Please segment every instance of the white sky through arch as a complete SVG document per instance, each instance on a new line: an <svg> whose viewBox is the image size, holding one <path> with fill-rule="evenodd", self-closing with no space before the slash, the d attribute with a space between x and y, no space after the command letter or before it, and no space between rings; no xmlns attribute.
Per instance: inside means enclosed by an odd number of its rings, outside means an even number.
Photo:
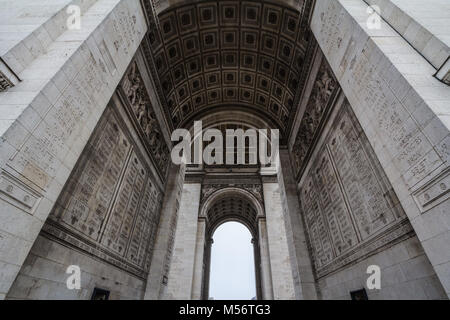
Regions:
<svg viewBox="0 0 450 320"><path fill-rule="evenodd" d="M209 296L217 300L249 300L255 297L256 293L253 244L251 242L252 237L248 229L242 224L235 222L228 222L218 227L213 236L214 242L212 246L211 257L210 287Z"/></svg>

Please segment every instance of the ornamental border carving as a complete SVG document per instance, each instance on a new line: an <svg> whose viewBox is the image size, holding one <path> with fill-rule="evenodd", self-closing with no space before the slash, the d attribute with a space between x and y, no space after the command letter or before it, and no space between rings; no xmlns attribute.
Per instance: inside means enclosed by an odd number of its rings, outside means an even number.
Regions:
<svg viewBox="0 0 450 320"><path fill-rule="evenodd" d="M326 121L328 115L329 115L340 88L340 87L324 56L315 79L313 88L303 117L292 149L293 166L295 170L297 181L299 181L305 170L309 159Z"/></svg>
<svg viewBox="0 0 450 320"><path fill-rule="evenodd" d="M253 195L257 200L260 204L263 209L264 207L264 199L263 194L262 185L257 183L247 183L249 184L241 183L235 184L231 183L213 184L206 184L202 184L200 202L200 207L202 207L205 202L214 194L218 191L229 187L238 188L246 191Z"/></svg>
<svg viewBox="0 0 450 320"><path fill-rule="evenodd" d="M0 92L2 92L8 89L13 87L14 85L0 70Z"/></svg>
<svg viewBox="0 0 450 320"><path fill-rule="evenodd" d="M143 79L137 64L136 60L133 59L119 86L121 95L124 98L126 107L135 126L146 148L148 149L150 157L156 168L161 179L164 181L167 174L170 161L169 149L166 144L161 128L152 105Z"/></svg>

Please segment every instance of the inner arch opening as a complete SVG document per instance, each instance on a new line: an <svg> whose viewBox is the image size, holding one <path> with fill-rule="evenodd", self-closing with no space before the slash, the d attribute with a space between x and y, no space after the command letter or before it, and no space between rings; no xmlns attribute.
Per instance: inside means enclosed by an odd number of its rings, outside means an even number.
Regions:
<svg viewBox="0 0 450 320"><path fill-rule="evenodd" d="M258 224L259 218L265 215L258 199L250 191L232 187L214 191L205 202L201 211L200 215L206 222L205 245L202 284L202 298L247 300L252 299L261 299L261 257ZM233 278L234 274L243 276L236 282L237 278ZM208 186L204 185L205 190L208 194Z"/></svg>
<svg viewBox="0 0 450 320"><path fill-rule="evenodd" d="M248 228L241 223L232 221L221 224L215 231L212 238L213 240L211 256L211 265L209 297L216 300L249 300L256 299L256 282L254 252L252 236Z"/></svg>

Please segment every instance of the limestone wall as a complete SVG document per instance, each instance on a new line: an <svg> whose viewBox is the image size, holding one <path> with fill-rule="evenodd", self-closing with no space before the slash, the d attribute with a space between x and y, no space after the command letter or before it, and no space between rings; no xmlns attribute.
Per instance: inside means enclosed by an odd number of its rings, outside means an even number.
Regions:
<svg viewBox="0 0 450 320"><path fill-rule="evenodd" d="M366 288L366 290L369 300L375 300L418 299L422 300L435 299L447 299L445 292L421 246L419 240L415 236L378 253L366 259L337 272L320 279L318 285L322 299L351 299L350 292ZM375 265L381 266L381 290L368 290L366 282L369 276L366 272L369 265Z"/></svg>
<svg viewBox="0 0 450 320"><path fill-rule="evenodd" d="M440 69L446 61L450 55L450 32L445 23L450 20L450 3L445 0L427 0L426 5L420 0L364 0L368 5L378 6L381 17L404 38L419 52L426 58L435 69Z"/></svg>
<svg viewBox="0 0 450 320"><path fill-rule="evenodd" d="M294 278L296 275L293 271L292 263L296 263L295 259L295 255L291 256L289 251L285 218L282 205L282 201L280 193L280 188L277 182L263 181L264 204L267 222L267 231L270 266L273 292L273 298L276 300L292 300L296 298Z"/></svg>
<svg viewBox="0 0 450 320"><path fill-rule="evenodd" d="M0 132L2 138L0 144L1 189L0 206L0 268L4 271L0 278L0 300L7 293L41 228L111 97L136 51L147 28L144 16L138 1L133 0L119 1L99 0L81 15L81 30L62 30L61 34L49 35L37 42L46 41L45 49L32 54L25 44L20 54L28 56L27 65L15 71L21 82L0 94L0 107L1 111Z"/></svg>
<svg viewBox="0 0 450 320"><path fill-rule="evenodd" d="M380 29L371 29L367 24L367 4L359 0L342 0L336 1L318 0L312 18L311 27L316 39L352 108L401 205L441 283L448 295L450 286L449 213L448 183L449 173L449 114L447 106L450 100L450 88L432 76L437 70L399 33L382 20Z"/></svg>
<svg viewBox="0 0 450 320"><path fill-rule="evenodd" d="M446 299L446 294L410 223L363 132L343 95L340 96L322 133L299 185L301 210L307 233L317 281L319 299L350 299L350 292L366 288L369 299ZM381 272L381 289L369 290L366 282L369 276L366 269L372 265L380 266Z"/></svg>
<svg viewBox="0 0 450 320"><path fill-rule="evenodd" d="M183 192L180 202L179 215L175 235L169 274L167 285L164 292L163 299L191 299L194 270L195 253L198 227L198 218L200 202L201 183L186 183L183 187Z"/></svg>
<svg viewBox="0 0 450 320"><path fill-rule="evenodd" d="M144 299L156 300L161 298L167 288L170 267L174 248L175 236L178 223L178 219L181 199L183 192L185 173L185 165L177 166L172 164L169 170L161 214L156 241L154 247L152 258Z"/></svg>
<svg viewBox="0 0 450 320"><path fill-rule="evenodd" d="M145 281L97 259L42 236L39 236L32 248L7 296L7 299L25 299L38 300L55 299L84 300L91 299L94 287L110 291L109 299L142 299L144 293ZM66 272L68 265L79 265L81 269L81 290L68 290L66 281L69 276Z"/></svg>
<svg viewBox="0 0 450 320"><path fill-rule="evenodd" d="M115 95L113 100L105 111L47 220L41 232L40 239L34 246L14 283L12 291L6 298L46 299L69 298L80 299L89 298L96 286L112 291L112 298L142 298L145 281L149 271L159 221L163 190L155 175L156 170L132 126L132 119L127 119L125 107ZM65 281L69 276L64 273L69 265L78 266L83 271L82 278L82 290L68 290Z"/></svg>

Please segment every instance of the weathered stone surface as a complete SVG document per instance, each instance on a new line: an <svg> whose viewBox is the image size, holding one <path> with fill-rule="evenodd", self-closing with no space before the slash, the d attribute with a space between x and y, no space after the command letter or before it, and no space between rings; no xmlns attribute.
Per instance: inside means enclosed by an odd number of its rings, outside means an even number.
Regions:
<svg viewBox="0 0 450 320"><path fill-rule="evenodd" d="M166 186L165 193L161 210L161 216L158 228L158 232L153 252L152 259L144 299L155 300L163 298L164 288L167 286L175 239L175 233L177 228L181 198L183 191L185 168L184 166L179 166L171 165Z"/></svg>
<svg viewBox="0 0 450 320"><path fill-rule="evenodd" d="M443 267L449 263L449 247L441 244L447 241L450 233L448 226L448 199L442 202L434 201L432 205L422 206L417 201L423 189L429 188L446 178L448 171L448 137L449 133L448 112L438 106L449 103L450 96L450 88L432 77L436 70L397 33L382 20L380 30L372 30L367 27L367 5L361 0L343 0L341 1L317 1L311 26L314 34L341 86L357 118L364 130L395 192L442 283L445 284L446 273L439 274L438 265ZM444 184L439 194L445 196L449 188ZM431 125L435 129L428 131Z"/></svg>
<svg viewBox="0 0 450 320"><path fill-rule="evenodd" d="M130 67L121 84L121 87L124 92L131 107L133 118L136 122L141 134L143 134L144 140L148 145L153 160L156 164L161 177L165 178L169 164L169 149L166 144L159 124L157 120L156 115L148 94L142 77L137 66L137 62L133 62Z"/></svg>
<svg viewBox="0 0 450 320"><path fill-rule="evenodd" d="M281 201L281 197L278 183L263 183L263 189L265 201L265 209L267 218L267 235L269 247L270 264L273 294L273 298L285 300L295 299L294 281L292 272L291 259L289 252L284 219Z"/></svg>
<svg viewBox="0 0 450 320"><path fill-rule="evenodd" d="M66 30L54 35L46 45L46 50L37 52L24 63L21 69L14 70L22 81L12 88L0 93L0 110L18 110L14 113L2 113L1 119L0 165L4 176L14 181L13 189L6 186L12 193L2 193L1 208L12 219L16 214L17 200L27 214L15 226L18 231L6 230L4 226L0 227L2 233L7 232L8 236L2 237L0 247L0 260L20 267L39 232L70 173L74 166L143 37L146 29L143 13L137 1L111 1L101 0L92 5L81 17L81 23L85 26L81 33L74 30ZM18 242L24 243L13 260L7 252ZM25 192L23 199L16 199L21 192ZM2 287L7 289L12 283L4 283ZM20 235L26 230L26 237ZM112 61L116 68L111 68Z"/></svg>
<svg viewBox="0 0 450 320"><path fill-rule="evenodd" d="M43 230L59 239L120 267L141 277L146 276L150 266L150 260L160 217L162 193L150 171L151 163L144 157L134 141L128 138L129 134L123 126L123 120L112 108L108 108L99 123L79 161L47 221Z"/></svg>
<svg viewBox="0 0 450 320"><path fill-rule="evenodd" d="M447 299L450 286L450 191L450 124L448 74L448 29L442 20L449 19L446 0L431 0L425 11L421 0L402 0L230 1L76 0L50 0L46 6L30 0L17 1L3 0L0 21L0 299L90 299L95 288L107 289L111 299L207 299L213 231L222 223L232 220L245 224L253 237L257 299L350 299L350 292L366 288L369 299ZM204 120L204 128L278 128L282 134L279 162L270 166L175 166L170 164L171 130L181 125L191 130L193 120ZM81 266L81 290L69 290L66 285L68 265ZM367 266L378 265L381 269L381 290L367 289ZM68 5L80 5L81 30L73 30L67 26ZM369 4L380 6L381 25L377 30L367 25Z"/></svg>
<svg viewBox="0 0 450 320"><path fill-rule="evenodd" d="M195 253L198 227L198 216L201 185L197 183L189 183L184 185L180 205L180 209L178 215L178 220L175 234L174 243L167 286L163 297L166 299L191 299L192 291L192 285L194 270Z"/></svg>
<svg viewBox="0 0 450 320"><path fill-rule="evenodd" d="M75 250L70 249L63 245L45 237L39 235L7 296L8 299L59 300L63 299L74 300L87 300L91 298L92 292L95 287L110 291L110 299L142 299L145 285L143 280L114 267L108 263L100 261ZM81 270L81 290L69 290L66 283L68 276L66 270L71 265L79 265Z"/></svg>
<svg viewBox="0 0 450 320"><path fill-rule="evenodd" d="M359 259L363 259L376 250L403 236L411 231L411 225L405 224L406 216L403 210L399 207L397 198L386 178L362 130L349 107L346 101L341 109L335 111L336 115L322 144L317 146L316 156L311 159L311 165L299 185L300 198L304 218L312 248L317 277L321 277Z"/></svg>

